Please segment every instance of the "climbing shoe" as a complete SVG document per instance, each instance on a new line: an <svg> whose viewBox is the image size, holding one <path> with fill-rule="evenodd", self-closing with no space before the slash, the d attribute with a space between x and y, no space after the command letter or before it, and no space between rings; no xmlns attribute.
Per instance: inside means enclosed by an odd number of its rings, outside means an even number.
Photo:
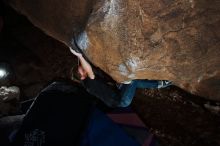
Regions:
<svg viewBox="0 0 220 146"><path fill-rule="evenodd" d="M163 88L165 88L173 84L171 83L173 82L165 80L161 80L159 81L158 82L158 88L157 86L158 89Z"/></svg>

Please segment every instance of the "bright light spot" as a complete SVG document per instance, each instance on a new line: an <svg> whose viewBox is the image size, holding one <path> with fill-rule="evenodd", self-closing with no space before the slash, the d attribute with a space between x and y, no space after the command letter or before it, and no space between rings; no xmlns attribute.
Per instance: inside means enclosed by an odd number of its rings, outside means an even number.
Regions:
<svg viewBox="0 0 220 146"><path fill-rule="evenodd" d="M4 77L4 75L5 77L7 73L6 72L4 69L0 69L0 78Z"/></svg>

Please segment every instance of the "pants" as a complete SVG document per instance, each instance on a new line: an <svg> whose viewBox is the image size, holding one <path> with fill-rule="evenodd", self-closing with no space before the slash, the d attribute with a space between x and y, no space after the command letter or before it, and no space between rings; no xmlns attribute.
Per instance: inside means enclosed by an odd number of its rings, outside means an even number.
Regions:
<svg viewBox="0 0 220 146"><path fill-rule="evenodd" d="M121 99L120 106L122 107L126 107L130 105L135 94L137 88L142 88L140 89L149 88L157 88L158 86L158 81L156 80L134 80L129 84L121 84L123 85L119 87L119 89L121 93Z"/></svg>

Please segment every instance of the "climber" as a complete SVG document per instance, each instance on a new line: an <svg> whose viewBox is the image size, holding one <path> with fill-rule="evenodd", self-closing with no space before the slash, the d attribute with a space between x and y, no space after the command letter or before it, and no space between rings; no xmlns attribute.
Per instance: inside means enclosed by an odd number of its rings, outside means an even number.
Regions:
<svg viewBox="0 0 220 146"><path fill-rule="evenodd" d="M89 93L95 96L101 100L107 105L110 107L126 107L130 105L135 94L136 88L155 88L159 89L160 88L164 88L171 85L171 81L161 80L140 80L136 79L129 82L123 83L118 84L116 89L105 82L98 76L95 75L93 70L90 64L86 60L81 53L79 53L74 50L70 48L70 50L74 55L78 57L80 63L78 67L78 72L80 75L80 79L82 84L86 89ZM71 76L75 79L74 75Z"/></svg>

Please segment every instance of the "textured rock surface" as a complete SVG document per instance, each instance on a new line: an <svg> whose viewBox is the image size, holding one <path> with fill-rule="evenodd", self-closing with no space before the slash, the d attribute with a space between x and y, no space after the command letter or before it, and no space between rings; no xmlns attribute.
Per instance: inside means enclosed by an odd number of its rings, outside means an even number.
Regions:
<svg viewBox="0 0 220 146"><path fill-rule="evenodd" d="M75 32L82 30L85 26L86 22L88 18L92 8L93 0L66 0L61 2L60 0L7 0L6 2L11 4L17 11L27 16L30 21L36 26L40 28L46 33L52 36L62 42L68 45L71 45L69 44Z"/></svg>
<svg viewBox="0 0 220 146"><path fill-rule="evenodd" d="M192 93L215 100L220 100L220 48L219 50L220 42L220 0L215 0L211 1L207 0L129 0L96 0L92 1L86 0L81 1L77 0L66 0L61 2L57 0L40 0L36 1L32 0L10 0L11 5L29 18L34 24L42 29L48 34L70 46L74 33L78 33L78 43L81 48L89 59L96 65L113 77L116 81L123 81L138 78L171 80L176 85Z"/></svg>

